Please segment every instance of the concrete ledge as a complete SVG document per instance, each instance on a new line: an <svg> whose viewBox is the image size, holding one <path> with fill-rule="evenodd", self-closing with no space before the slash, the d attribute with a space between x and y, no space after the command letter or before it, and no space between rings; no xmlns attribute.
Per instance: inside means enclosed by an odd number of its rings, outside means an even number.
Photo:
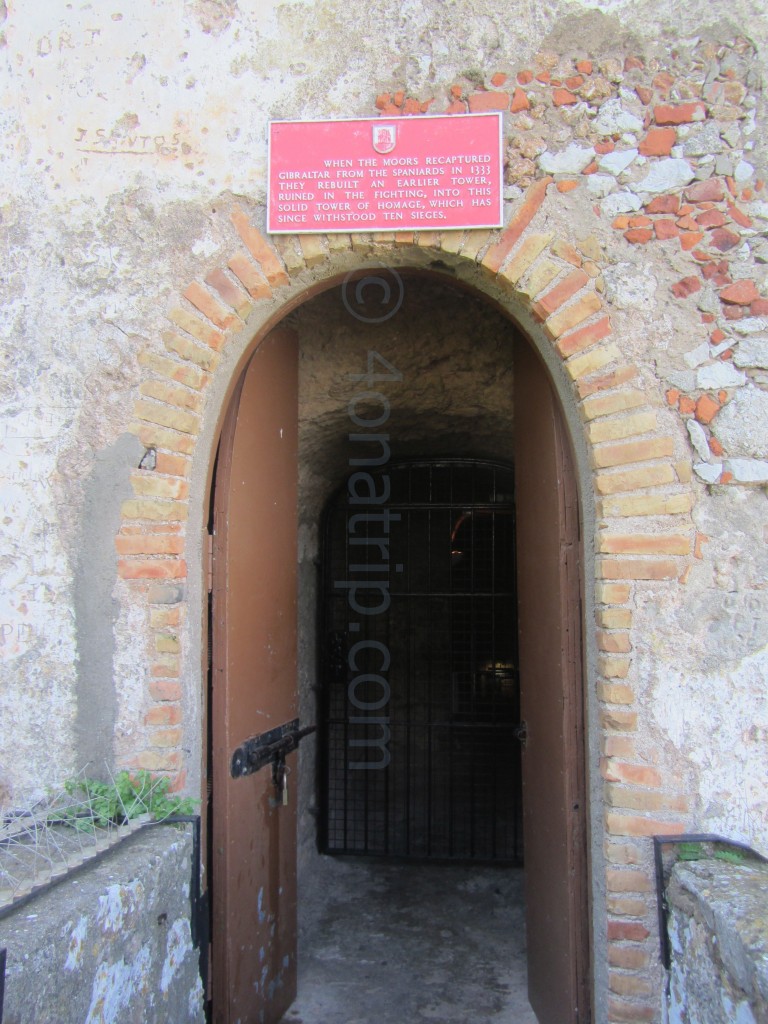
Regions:
<svg viewBox="0 0 768 1024"><path fill-rule="evenodd" d="M744 864L730 864L716 858L675 864L666 894L669 907L668 927L672 954L668 1008L669 1024L755 1024L768 1021L768 865L750 861Z"/></svg>
<svg viewBox="0 0 768 1024"><path fill-rule="evenodd" d="M0 922L0 948L8 947L3 1024L125 1024L139 1020L148 1024L204 1024L203 995L199 974L198 951L193 947L190 920L190 889L192 857L191 829L166 826L147 828L121 844L96 863L27 901Z"/></svg>

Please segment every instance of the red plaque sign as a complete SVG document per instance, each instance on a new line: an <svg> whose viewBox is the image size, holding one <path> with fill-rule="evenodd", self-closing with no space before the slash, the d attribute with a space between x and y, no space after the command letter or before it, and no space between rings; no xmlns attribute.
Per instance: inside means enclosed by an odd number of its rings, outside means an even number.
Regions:
<svg viewBox="0 0 768 1024"><path fill-rule="evenodd" d="M422 230L492 227L502 226L501 113L471 115L425 116L325 121L278 121L270 123L269 185L267 230L271 233L312 233Z"/></svg>

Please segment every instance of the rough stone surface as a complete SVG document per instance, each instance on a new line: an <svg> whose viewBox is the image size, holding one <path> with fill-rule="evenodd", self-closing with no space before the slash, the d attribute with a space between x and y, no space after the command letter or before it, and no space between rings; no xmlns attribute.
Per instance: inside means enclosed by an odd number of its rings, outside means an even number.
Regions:
<svg viewBox="0 0 768 1024"><path fill-rule="evenodd" d="M190 919L191 835L169 825L147 828L95 862L0 917L0 946L7 948L4 1019L9 1024L130 1024L139 1019L147 1024L166 1024L170 1021L204 1024L203 995L199 969L199 951L193 946Z"/></svg>
<svg viewBox="0 0 768 1024"><path fill-rule="evenodd" d="M672 953L668 1010L670 1024L755 1024L768 1018L768 920L765 895L768 884L768 867L754 860L737 866L717 859L675 864L667 890L670 913L668 924Z"/></svg>
<svg viewBox="0 0 768 1024"><path fill-rule="evenodd" d="M768 433L765 428L768 421L768 393L751 385L737 391L731 400L718 415L715 429L716 435L728 452L735 456L762 458L768 457Z"/></svg>

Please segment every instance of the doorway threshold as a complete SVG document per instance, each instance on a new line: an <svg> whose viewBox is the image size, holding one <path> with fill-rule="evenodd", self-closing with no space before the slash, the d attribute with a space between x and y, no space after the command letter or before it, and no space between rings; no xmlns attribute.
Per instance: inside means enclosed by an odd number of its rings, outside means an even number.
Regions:
<svg viewBox="0 0 768 1024"><path fill-rule="evenodd" d="M298 999L283 1018L283 1024L400 1024L404 1021L442 1024L537 1024L527 998L523 871L519 868L463 864L389 862L376 860L316 857L305 871L300 895L299 976Z"/></svg>

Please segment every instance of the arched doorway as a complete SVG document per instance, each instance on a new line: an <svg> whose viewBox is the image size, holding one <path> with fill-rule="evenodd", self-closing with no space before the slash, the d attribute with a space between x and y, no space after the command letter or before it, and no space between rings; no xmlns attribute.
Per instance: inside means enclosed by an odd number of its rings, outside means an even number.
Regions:
<svg viewBox="0 0 768 1024"><path fill-rule="evenodd" d="M214 975L214 1020L236 1020L243 1007L222 1007L221 991L231 996L239 978L244 998L275 998L275 1020L290 1000L292 949L288 927L279 943L280 924L290 917L290 880L281 876L286 864L290 875L292 803L282 807L267 768L247 778L230 778L233 747L251 736L281 729L297 717L291 700L268 708L259 677L273 675L276 634L292 637L290 601L278 604L277 593L290 579L291 543L281 551L271 527L260 527L255 510L267 494L267 512L277 512L282 527L291 522L284 505L291 502L289 485L276 499L274 464L258 468L268 433L283 465L295 471L296 457L281 443L295 409L294 391L280 392L274 374L290 380L296 355L286 355L281 369L258 364L269 351L290 352L289 334L273 332L261 342L244 374L243 386L231 407L222 440L216 484L219 521L214 571L224 615L213 614L222 631L214 650L214 693L213 702L214 886L214 964L219 963ZM537 358L507 321L504 343L510 356L514 347L514 402L510 401L521 530L518 541L521 618L521 679L525 679L523 716L527 721L525 814L529 891L529 963L533 1004L542 1022L588 1018L587 979L585 815L581 671L581 631L578 508L572 463L553 391ZM250 642L249 619L236 613L254 586L269 597L270 612L279 619L244 657L236 648L244 633ZM242 665L252 717L249 722L227 677L237 675ZM238 936L229 930L233 919L254 923L254 931ZM275 890L269 900L262 880L249 870L254 861ZM276 419L258 425L265 408L275 408ZM280 659L281 673L290 663L290 640ZM228 851L217 870L216 849ZM255 961L275 965L264 974ZM254 806L261 808L257 827L251 811ZM253 939L261 925L266 939ZM316 465L301 469L319 476ZM270 545L269 570L263 546ZM281 694L291 689L286 678Z"/></svg>

